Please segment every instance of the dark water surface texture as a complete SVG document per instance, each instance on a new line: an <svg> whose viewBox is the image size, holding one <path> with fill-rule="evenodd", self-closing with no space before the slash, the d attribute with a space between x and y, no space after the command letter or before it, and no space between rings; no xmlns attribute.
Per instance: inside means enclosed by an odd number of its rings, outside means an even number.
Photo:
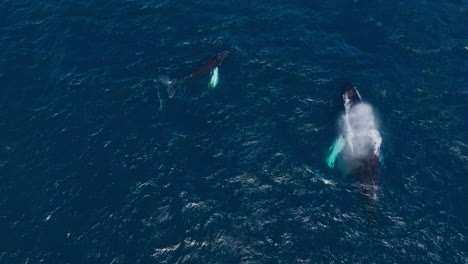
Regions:
<svg viewBox="0 0 468 264"><path fill-rule="evenodd" d="M467 263L468 181L468 0L386 1L337 0L333 1L103 1L1 0L0 5L0 263L406 263ZM385 165L381 170L379 199L376 212L370 212L354 179L326 166L327 150L337 136L337 120L343 110L341 94L346 80L354 83L365 101L373 105L379 116ZM209 77L185 83L182 92L169 100L159 76L184 77L210 56L226 49L231 53L219 69L220 83L214 90L207 87Z"/></svg>

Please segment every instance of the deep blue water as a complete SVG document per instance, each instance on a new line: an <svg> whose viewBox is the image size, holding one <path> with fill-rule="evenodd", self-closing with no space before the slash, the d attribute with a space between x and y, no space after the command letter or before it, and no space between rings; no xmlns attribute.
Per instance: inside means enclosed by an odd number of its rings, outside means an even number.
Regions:
<svg viewBox="0 0 468 264"><path fill-rule="evenodd" d="M0 5L0 263L406 263L468 263L468 194L468 1L440 1L205 1L63 1L1 0ZM376 210L370 213L354 179L326 166L327 150L337 136L337 119L343 110L342 95L344 82L352 82L378 113L385 161L379 180L379 197ZM208 77L186 83L179 95L168 99L159 77L183 78L210 56L226 49L231 53L220 68L220 86L208 90Z"/></svg>

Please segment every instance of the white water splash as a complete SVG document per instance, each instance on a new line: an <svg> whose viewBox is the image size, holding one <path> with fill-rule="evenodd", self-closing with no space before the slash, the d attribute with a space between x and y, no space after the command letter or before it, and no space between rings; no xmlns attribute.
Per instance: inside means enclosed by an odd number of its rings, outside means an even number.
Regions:
<svg viewBox="0 0 468 264"><path fill-rule="evenodd" d="M370 154L368 153L372 151L374 155L379 156L382 139L378 130L376 119L372 106L365 103L358 103L352 107L346 106L346 98L345 100L346 112L344 116L343 134L345 134L349 148L347 155L350 155L354 158L364 157Z"/></svg>

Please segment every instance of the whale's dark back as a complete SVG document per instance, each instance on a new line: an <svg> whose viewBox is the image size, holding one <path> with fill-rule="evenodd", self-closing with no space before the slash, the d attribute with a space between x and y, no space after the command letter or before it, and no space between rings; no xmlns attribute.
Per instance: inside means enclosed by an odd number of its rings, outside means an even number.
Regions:
<svg viewBox="0 0 468 264"><path fill-rule="evenodd" d="M356 178L359 182L363 191L366 196L372 197L376 196L379 174L380 176L380 160L378 156L372 153L368 156L356 159L353 162L352 173Z"/></svg>
<svg viewBox="0 0 468 264"><path fill-rule="evenodd" d="M198 78L203 76L207 74L220 65L228 55L230 53L227 51L223 51L213 56L206 61L201 65L191 74L190 75L185 77L184 80L189 80Z"/></svg>
<svg viewBox="0 0 468 264"><path fill-rule="evenodd" d="M179 86L185 82L194 79L201 77L207 74L217 67L222 64L222 63L229 53L228 51L223 51L213 56L206 61L202 64L191 74L181 79L177 80L170 81L164 80L163 82L168 85L167 89L168 97L170 98L174 96Z"/></svg>

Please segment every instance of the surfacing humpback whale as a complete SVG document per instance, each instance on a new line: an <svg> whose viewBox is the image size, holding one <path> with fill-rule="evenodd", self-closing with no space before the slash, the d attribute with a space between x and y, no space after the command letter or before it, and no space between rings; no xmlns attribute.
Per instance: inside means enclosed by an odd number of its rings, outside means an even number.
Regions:
<svg viewBox="0 0 468 264"><path fill-rule="evenodd" d="M194 72L179 80L169 80L166 78L162 78L161 80L168 85L167 93L169 97L173 97L177 90L178 86L187 81L194 79L199 78L217 69L222 63L228 55L230 53L227 51L223 51L213 56L206 61L197 68Z"/></svg>
<svg viewBox="0 0 468 264"><path fill-rule="evenodd" d="M341 127L342 133L331 148L327 162L328 166L334 167L334 162L337 156L341 153L346 166L351 170L351 174L355 176L359 183L360 188L363 194L375 201L377 197L378 186L377 182L380 172L380 148L382 141L376 122L374 113L372 107L368 104L364 103L358 91L352 85L347 86L343 96L345 111L341 121Z"/></svg>

